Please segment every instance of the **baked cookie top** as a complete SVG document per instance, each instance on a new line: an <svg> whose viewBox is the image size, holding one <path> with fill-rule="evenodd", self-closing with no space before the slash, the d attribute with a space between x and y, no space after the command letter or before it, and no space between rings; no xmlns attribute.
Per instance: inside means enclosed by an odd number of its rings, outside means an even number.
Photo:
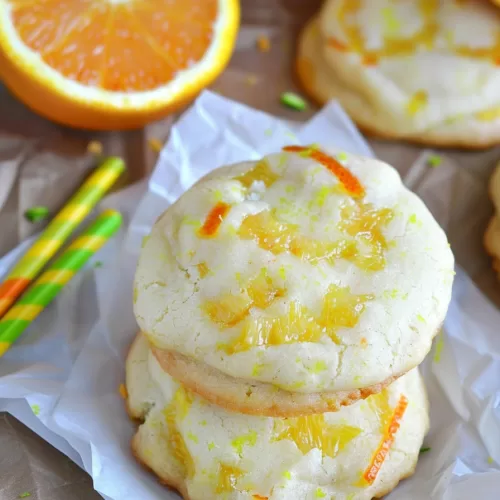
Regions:
<svg viewBox="0 0 500 500"><path fill-rule="evenodd" d="M428 423L428 405L423 384L417 369L411 371L382 392L337 412L288 419L239 415L209 404L194 394L186 390L163 371L149 351L145 337L138 337L131 350L127 362L128 405L133 416L145 419L133 440L133 450L137 457L156 472L163 481L176 487L192 500L204 500L210 498L268 500L299 498L304 499L338 498L367 499L388 493L400 480L413 472Z"/></svg>
<svg viewBox="0 0 500 500"><path fill-rule="evenodd" d="M323 53L325 64L332 69L339 84L360 96L370 111L363 112L352 99L347 99L356 117L367 117L376 122L374 129L381 129L383 120L386 133L410 134L436 128L437 137L441 135L441 127L450 128L444 139L451 140L453 134L461 136L460 122L467 122L466 128L481 131L485 123L495 132L496 141L500 136L500 11L487 2L455 0L358 0L327 0L319 16L319 27L323 42L319 50Z"/></svg>
<svg viewBox="0 0 500 500"><path fill-rule="evenodd" d="M410 370L423 360L445 315L450 298L454 260L445 235L420 199L404 187L396 170L381 161L333 152L314 145L306 147L292 146L260 160L217 169L190 189L157 220L141 251L135 280L134 309L139 325L156 347L181 353L201 361L233 377L270 383L289 391L308 392L334 391L365 387Z"/></svg>

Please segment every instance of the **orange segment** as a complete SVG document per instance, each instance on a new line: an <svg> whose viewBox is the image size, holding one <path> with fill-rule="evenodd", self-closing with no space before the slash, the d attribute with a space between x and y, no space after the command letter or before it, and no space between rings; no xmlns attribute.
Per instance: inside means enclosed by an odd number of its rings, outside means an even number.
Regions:
<svg viewBox="0 0 500 500"><path fill-rule="evenodd" d="M239 21L239 2L235 0L47 0L39 1L3 0L0 4L0 75L13 92L28 105L45 116L68 125L96 129L136 127L171 112L193 97L216 77L225 66L233 48Z"/></svg>

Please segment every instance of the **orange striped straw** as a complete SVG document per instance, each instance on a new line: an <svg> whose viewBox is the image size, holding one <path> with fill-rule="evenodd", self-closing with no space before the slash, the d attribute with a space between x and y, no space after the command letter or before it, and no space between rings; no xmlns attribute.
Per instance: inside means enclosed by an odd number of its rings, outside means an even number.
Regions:
<svg viewBox="0 0 500 500"><path fill-rule="evenodd" d="M122 159L115 157L111 157L95 170L45 229L40 236L10 272L0 285L0 319L34 279L45 265L56 253L67 239L102 198L126 168Z"/></svg>

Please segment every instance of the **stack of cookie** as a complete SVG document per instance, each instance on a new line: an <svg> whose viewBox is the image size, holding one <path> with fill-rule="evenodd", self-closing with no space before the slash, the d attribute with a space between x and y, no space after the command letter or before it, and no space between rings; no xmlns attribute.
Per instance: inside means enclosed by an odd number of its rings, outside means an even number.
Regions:
<svg viewBox="0 0 500 500"><path fill-rule="evenodd" d="M297 65L298 75L306 91L316 100L322 102L336 98L361 128L377 135L445 146L484 147L500 143L500 10L487 0L357 0L326 0L320 12L304 30L300 38Z"/></svg>
<svg viewBox="0 0 500 500"><path fill-rule="evenodd" d="M257 162L248 162L217 169L190 189L157 220L142 249L135 280L134 309L141 330L127 358L128 407L130 415L143 421L131 443L136 457L187 499L367 499L385 494L413 472L428 425L428 406L424 387L416 366L424 359L443 320L450 300L454 262L446 237L420 199L404 187L396 170L381 162L313 147L290 146Z"/></svg>

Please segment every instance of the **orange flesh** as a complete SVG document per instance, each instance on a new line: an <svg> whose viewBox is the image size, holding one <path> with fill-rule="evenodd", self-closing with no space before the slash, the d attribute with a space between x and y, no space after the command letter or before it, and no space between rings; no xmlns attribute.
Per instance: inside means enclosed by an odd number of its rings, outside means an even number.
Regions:
<svg viewBox="0 0 500 500"><path fill-rule="evenodd" d="M245 351L258 346L280 345L301 342L318 342L323 335L328 335L335 343L341 343L335 334L339 328L353 328L358 322L361 315L365 309L365 303L373 299L373 295L355 295L351 293L349 288L331 285L324 299L323 307L320 316L316 317L305 307L295 302L291 302L286 313L281 315L269 317L265 316L250 316L245 322L238 338L223 347L228 354Z"/></svg>
<svg viewBox="0 0 500 500"><path fill-rule="evenodd" d="M175 0L170 2L153 0L130 0L126 2L114 3L97 0L51 0L39 1L11 0L13 23L21 39L29 48L38 53L47 64L67 78L85 85L111 91L144 91L156 89L174 79L178 72L187 69L202 58L212 42L213 28L218 12L217 0Z"/></svg>
<svg viewBox="0 0 500 500"><path fill-rule="evenodd" d="M329 170L332 174L336 176L347 192L354 197L360 197L364 196L365 192L363 187L357 178L350 171L334 158L319 150L313 147L293 146L287 146L282 149L288 152L300 153L315 160Z"/></svg>
<svg viewBox="0 0 500 500"><path fill-rule="evenodd" d="M333 425L326 423L323 414L314 415L292 418L276 419L275 424L275 428L276 440L288 439L293 441L304 455L313 449L316 448L322 451L323 456L327 456L334 458L344 449L347 444L359 435L363 431L359 428L346 425Z"/></svg>
<svg viewBox="0 0 500 500"><path fill-rule="evenodd" d="M222 202L218 202L212 209L207 216L203 225L198 231L198 235L202 238L211 238L216 236L217 232L225 217L229 211L231 207L229 204Z"/></svg>

